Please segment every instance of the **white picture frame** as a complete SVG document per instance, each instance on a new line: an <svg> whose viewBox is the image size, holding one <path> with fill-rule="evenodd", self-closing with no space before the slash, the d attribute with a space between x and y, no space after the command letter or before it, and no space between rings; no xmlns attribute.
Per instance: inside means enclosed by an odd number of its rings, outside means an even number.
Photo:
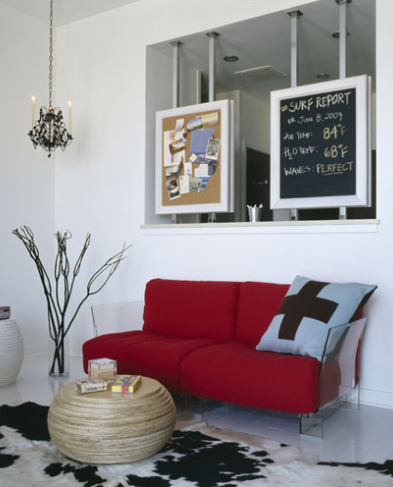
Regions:
<svg viewBox="0 0 393 487"><path fill-rule="evenodd" d="M370 136L371 114L371 80L367 75L324 82L271 92L271 208L275 209L349 207L370 206L371 202L371 140ZM288 100L296 99L301 104L303 99L306 107L309 100L322 100L325 93L339 92L354 89L356 94L356 127L351 129L356 139L356 165L355 190L353 194L317 195L313 196L283 197L282 193L283 157L287 157L283 152L282 141L285 136L281 132L281 111L289 107L284 103ZM323 157L316 148L314 159Z"/></svg>
<svg viewBox="0 0 393 487"><path fill-rule="evenodd" d="M234 212L234 153L233 120L233 100L221 100L217 101L160 111L156 112L156 203L155 208L157 214L174 214L222 212ZM219 153L212 155L206 154L208 162L216 163L219 171L219 196L217 202L204 202L203 192L195 191L192 203L183 204L182 194L177 194L175 189L168 189L171 198L163 198L164 188L163 180L166 176L165 167L170 174L170 164L165 166L165 152L168 144L164 142L165 132L164 126L167 121L176 119L175 126L178 120L180 128L182 120L195 119L202 116L207 112L219 113L220 136ZM186 156L186 163L190 163L188 159L189 153L188 139L183 140L184 148L179 137L178 145L172 149L180 153L184 149ZM190 181L179 181L179 186L197 188L194 177L190 176ZM203 127L214 127L214 121L212 125L207 123ZM192 137L192 132L187 132L188 137ZM183 169L182 177L188 172ZM191 163L193 171L195 171L195 165ZM186 127L186 121L183 126Z"/></svg>

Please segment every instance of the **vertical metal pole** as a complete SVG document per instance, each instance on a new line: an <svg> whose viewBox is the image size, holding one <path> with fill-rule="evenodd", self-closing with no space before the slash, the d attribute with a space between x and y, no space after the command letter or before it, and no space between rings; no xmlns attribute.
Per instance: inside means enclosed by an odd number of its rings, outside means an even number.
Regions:
<svg viewBox="0 0 393 487"><path fill-rule="evenodd" d="M179 41L170 42L173 48L172 51L172 108L177 108L179 105L179 47L183 44Z"/></svg>
<svg viewBox="0 0 393 487"><path fill-rule="evenodd" d="M209 37L209 102L215 101L215 39L220 35L216 32L210 32L206 35ZM208 223L215 223L217 218L215 212L210 212L208 215Z"/></svg>
<svg viewBox="0 0 393 487"><path fill-rule="evenodd" d="M215 101L215 39L220 35L216 32L211 32L206 35L209 37L209 102Z"/></svg>
<svg viewBox="0 0 393 487"><path fill-rule="evenodd" d="M344 79L346 76L346 57L347 35L347 0L338 0L337 2L339 5L340 12L339 13L339 75L340 79Z"/></svg>
<svg viewBox="0 0 393 487"><path fill-rule="evenodd" d="M291 88L298 86L298 19L302 14L300 11L296 10L297 11L287 12L291 19ZM290 210L290 220L294 221L298 220L298 211L295 207Z"/></svg>
<svg viewBox="0 0 393 487"><path fill-rule="evenodd" d="M172 54L172 108L177 108L179 105L179 48L182 43L179 41L175 41L170 43L173 47ZM171 219L171 224L180 224L180 218L178 214L172 214Z"/></svg>
<svg viewBox="0 0 393 487"><path fill-rule="evenodd" d="M195 103L198 104L202 103L201 102L201 72L198 68L196 71L196 99Z"/></svg>
<svg viewBox="0 0 393 487"><path fill-rule="evenodd" d="M336 0L336 2L339 6L339 71L339 75L340 79L346 78L346 65L347 31L347 6L352 0ZM347 219L347 207L339 207L339 219L342 220Z"/></svg>
<svg viewBox="0 0 393 487"><path fill-rule="evenodd" d="M299 11L295 11L287 13L291 19L291 87L296 87L298 84L298 19L303 14Z"/></svg>

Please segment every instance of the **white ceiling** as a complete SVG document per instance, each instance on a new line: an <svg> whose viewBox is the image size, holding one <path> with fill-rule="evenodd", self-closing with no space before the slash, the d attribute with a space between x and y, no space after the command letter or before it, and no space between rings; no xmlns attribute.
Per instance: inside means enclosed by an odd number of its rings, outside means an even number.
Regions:
<svg viewBox="0 0 393 487"><path fill-rule="evenodd" d="M105 12L106 11L121 7L142 0L54 0L54 25L60 26ZM32 17L45 22L49 23L49 12L50 0L0 0L1 3L13 9L26 14Z"/></svg>
<svg viewBox="0 0 393 487"><path fill-rule="evenodd" d="M216 75L215 84L217 91L243 90L267 100L272 90L288 87L290 83L290 17L283 11L218 28L219 37L216 42ZM298 22L299 52L299 84L317 83L316 74L329 72L331 80L339 77L339 40L332 38L332 33L339 30L339 7L335 0L320 0L302 6L300 0L298 9L303 13ZM367 74L375 78L375 0L352 0L347 7L348 36L347 41L347 76ZM54 0L54 24L60 26L89 17L142 0ZM208 39L205 31L180 39L184 43L180 51L180 61L200 70L206 79L208 72ZM49 0L0 0L1 3L49 24ZM286 74L284 78L257 82L240 77L234 72L255 68L270 65ZM178 39L169 39L152 47L172 58L172 47L169 41ZM223 56L235 55L239 57L239 61L232 63L223 62ZM178 8L186 8L186 1ZM220 19L216 19L219 26Z"/></svg>
<svg viewBox="0 0 393 487"><path fill-rule="evenodd" d="M290 19L286 10L215 29L220 34L216 41L216 68L215 85L217 91L243 90L268 101L270 96L270 91L290 87L291 58ZM330 73L330 79L337 79L339 75L339 40L332 37L332 33L339 30L340 8L335 0L322 0L299 6L302 15L298 22L298 38L299 76L298 83L302 85L319 82L315 75L321 73ZM375 77L375 0L353 0L347 7L347 22L349 35L347 39L347 77L365 74ZM180 61L201 70L204 75L208 74L208 48L209 41L205 31L178 39L184 43L180 49ZM270 65L287 74L283 78L256 82L239 77L235 72L259 67ZM152 46L168 57L172 56L172 47L169 41ZM223 56L234 55L239 57L239 61L232 63L224 62Z"/></svg>

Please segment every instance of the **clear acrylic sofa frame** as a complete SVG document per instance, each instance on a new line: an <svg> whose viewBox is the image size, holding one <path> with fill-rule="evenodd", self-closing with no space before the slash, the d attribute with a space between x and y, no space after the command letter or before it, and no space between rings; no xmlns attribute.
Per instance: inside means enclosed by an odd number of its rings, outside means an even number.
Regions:
<svg viewBox="0 0 393 487"><path fill-rule="evenodd" d="M143 321L143 317L144 301L136 301L134 302L125 302L92 306L91 308L94 332L94 337L105 334L142 329Z"/></svg>
<svg viewBox="0 0 393 487"><path fill-rule="evenodd" d="M324 423L327 418L340 408L344 407L358 411L360 406L359 365L359 359L360 347L366 322L366 318L362 318L357 321L331 328L328 333L320 366L320 402L319 409L315 413L304 415L300 415L299 432L303 434L322 438L324 433ZM333 401L328 401L329 396L331 389L331 375L330 371L332 362L336 362L338 366L340 377L338 388L338 397Z"/></svg>

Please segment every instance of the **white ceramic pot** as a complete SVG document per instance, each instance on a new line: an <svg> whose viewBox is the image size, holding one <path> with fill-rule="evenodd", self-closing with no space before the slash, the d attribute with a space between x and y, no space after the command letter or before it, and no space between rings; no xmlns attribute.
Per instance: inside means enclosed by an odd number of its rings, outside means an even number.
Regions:
<svg viewBox="0 0 393 487"><path fill-rule="evenodd" d="M17 323L13 318L8 320L0 320L0 386L13 383L16 379L19 373L22 363L24 350L22 337Z"/></svg>

